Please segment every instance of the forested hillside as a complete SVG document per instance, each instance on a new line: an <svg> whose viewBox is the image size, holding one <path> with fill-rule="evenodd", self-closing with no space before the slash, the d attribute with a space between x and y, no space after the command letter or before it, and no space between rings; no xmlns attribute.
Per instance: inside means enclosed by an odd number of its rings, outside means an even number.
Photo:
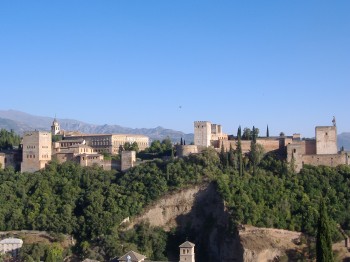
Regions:
<svg viewBox="0 0 350 262"><path fill-rule="evenodd" d="M316 223L318 216L318 206L321 196L325 197L331 220L331 226L334 240L340 237L336 228L337 222L343 229L350 230L350 166L328 167L306 167L298 174L293 173L293 167L273 156L266 156L261 159L257 157L243 161L241 173L236 152L227 153L223 152L219 155L214 151L206 150L203 154L193 155L183 159L174 159L166 161L158 160L139 165L125 174L112 171L108 172L98 168L84 168L72 163L58 164L53 162L44 170L33 174L17 173L10 169L0 171L0 230L31 229L73 234L78 241L74 252L80 256L106 260L112 257L122 255L126 250L133 249L147 255L151 259L160 260L167 256L167 246L171 236L160 228L151 228L145 223L129 231L121 230L119 224L124 218L138 214L148 205L169 191L209 181L216 182L219 191L224 199L230 213L232 233L238 224L245 223L258 226L282 228L302 231L315 236Z"/></svg>

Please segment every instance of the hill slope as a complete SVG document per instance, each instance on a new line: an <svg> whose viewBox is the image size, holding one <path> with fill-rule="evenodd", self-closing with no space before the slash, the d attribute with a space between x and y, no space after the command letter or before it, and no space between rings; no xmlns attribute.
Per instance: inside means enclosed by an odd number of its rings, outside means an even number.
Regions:
<svg viewBox="0 0 350 262"><path fill-rule="evenodd" d="M91 124L76 120L70 119L58 119L59 122L63 130L71 131L78 130L84 133L115 133L140 134L148 136L153 140L161 140L169 137L174 142L180 142L181 137L189 143L193 141L193 134L186 134L182 132L161 127L151 128L133 128L123 127L119 125L99 125ZM14 110L0 110L0 128L4 128L8 130L12 129L16 132L22 134L24 131L37 129L38 130L49 130L54 119L50 117L37 116Z"/></svg>
<svg viewBox="0 0 350 262"><path fill-rule="evenodd" d="M346 151L350 151L350 132L345 132L338 135L338 146L340 149L343 145Z"/></svg>

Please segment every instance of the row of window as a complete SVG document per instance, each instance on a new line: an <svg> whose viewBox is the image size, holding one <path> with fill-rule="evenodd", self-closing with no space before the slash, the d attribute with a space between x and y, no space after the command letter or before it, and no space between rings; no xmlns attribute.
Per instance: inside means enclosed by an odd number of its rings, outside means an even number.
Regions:
<svg viewBox="0 0 350 262"><path fill-rule="evenodd" d="M92 146L109 145L109 141L92 141Z"/></svg>
<svg viewBox="0 0 350 262"><path fill-rule="evenodd" d="M34 153L33 155L31 154L27 154L27 159L31 158L35 158L35 157ZM47 153L46 155L42 155L42 158L44 158L48 159L49 157L49 156Z"/></svg>
<svg viewBox="0 0 350 262"><path fill-rule="evenodd" d="M85 160L85 158L88 159L99 159L99 157L97 156L89 156L87 157L83 157L83 160Z"/></svg>
<svg viewBox="0 0 350 262"><path fill-rule="evenodd" d="M35 145L29 145L28 144L27 149L35 149L36 148ZM48 149L50 147L48 146L42 146L42 148L44 148Z"/></svg>

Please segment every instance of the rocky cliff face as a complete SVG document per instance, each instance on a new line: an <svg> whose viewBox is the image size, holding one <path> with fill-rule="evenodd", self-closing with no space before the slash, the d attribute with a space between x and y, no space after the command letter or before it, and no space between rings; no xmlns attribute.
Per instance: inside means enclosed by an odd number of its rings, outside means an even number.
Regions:
<svg viewBox="0 0 350 262"><path fill-rule="evenodd" d="M258 228L250 226L242 226L237 230L231 232L230 228L229 217L227 213L222 199L216 190L216 185L211 183L200 186L196 186L183 190L175 192L161 199L148 208L142 215L133 219L129 227L139 223L148 221L153 226L159 226L172 233L176 241L177 245L169 246L169 249L175 251L168 256L171 261L177 261L178 244L186 238L190 241L195 243L196 261L212 261L231 262L235 261L239 262L268 261L293 261L301 256L302 257L307 245L300 243L301 233L278 229Z"/></svg>
<svg viewBox="0 0 350 262"><path fill-rule="evenodd" d="M153 226L159 226L164 228L165 230L174 232L175 237L181 242L181 238L186 238L196 244L196 261L241 261L242 254L242 250L236 234L230 233L229 226L229 218L224 206L223 200L218 193L214 184L208 184L200 186L196 186L176 192L161 199L147 209L143 214L132 221L130 227L135 224L147 221ZM171 260L177 260L176 256L178 249L177 245L169 248L176 251L173 258L170 256Z"/></svg>

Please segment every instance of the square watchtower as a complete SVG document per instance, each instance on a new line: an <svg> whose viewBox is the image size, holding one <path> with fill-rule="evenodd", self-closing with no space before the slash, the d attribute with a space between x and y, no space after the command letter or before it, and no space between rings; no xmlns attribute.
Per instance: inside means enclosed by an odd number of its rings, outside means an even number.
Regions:
<svg viewBox="0 0 350 262"><path fill-rule="evenodd" d="M316 154L337 154L338 150L337 149L337 131L336 126L318 126L315 128L316 138Z"/></svg>
<svg viewBox="0 0 350 262"><path fill-rule="evenodd" d="M194 124L194 144L197 146L209 147L211 144L212 126L211 122L207 121L195 121Z"/></svg>
<svg viewBox="0 0 350 262"><path fill-rule="evenodd" d="M195 244L192 243L188 241L185 242L179 246L180 250L180 262L195 262L195 254L194 250Z"/></svg>

